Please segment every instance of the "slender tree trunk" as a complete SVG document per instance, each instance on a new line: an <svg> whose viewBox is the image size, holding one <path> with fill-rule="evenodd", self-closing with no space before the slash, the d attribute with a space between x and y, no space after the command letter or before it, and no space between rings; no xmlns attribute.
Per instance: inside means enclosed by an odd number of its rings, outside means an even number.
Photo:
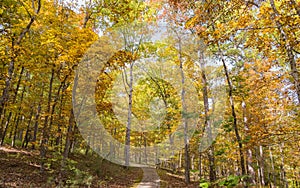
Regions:
<svg viewBox="0 0 300 188"><path fill-rule="evenodd" d="M239 149L240 160L240 164L242 175L246 175L245 162L244 157L242 140L238 130L237 119L236 114L234 101L233 96L233 89L231 81L229 75L226 63L223 55L220 48L219 43L218 45L218 50L221 56L221 59L223 66L227 82L229 88L228 93L230 101L231 109L231 114L233 118L233 126L235 133L236 138L238 143Z"/></svg>
<svg viewBox="0 0 300 188"><path fill-rule="evenodd" d="M12 128L11 127L8 138L11 139L12 139L14 129ZM12 120L13 124L14 126L17 120L18 115L17 113L14 117L13 122Z"/></svg>
<svg viewBox="0 0 300 188"><path fill-rule="evenodd" d="M5 119L6 109L4 109L2 116L0 116L1 121L0 124L0 140L2 138L3 134L2 134L4 130L4 125Z"/></svg>
<svg viewBox="0 0 300 188"><path fill-rule="evenodd" d="M36 149L35 148L37 137L38 127L40 114L41 112L41 105L42 101L43 89L42 89L40 102L39 103L37 109L37 111L35 117L34 130L32 142L32 149Z"/></svg>
<svg viewBox="0 0 300 188"><path fill-rule="evenodd" d="M20 118L20 115L19 112L16 116L16 122L13 124L15 124L14 128L13 135L11 143L12 148L13 147L15 147L15 142L17 135L18 131L17 133L18 129L18 126ZM18 109L21 110L21 108Z"/></svg>
<svg viewBox="0 0 300 188"><path fill-rule="evenodd" d="M17 116L16 114L17 120L15 124L13 137L12 142L12 147L15 147L15 143L16 137L17 132L20 118L19 115L20 117L21 108L22 110L22 105L21 105L22 103L25 91L26 90L24 86L23 89L23 91L22 92L20 101L20 105L18 109Z"/></svg>
<svg viewBox="0 0 300 188"><path fill-rule="evenodd" d="M191 169L194 170L195 169L194 160L195 157L193 153L191 156Z"/></svg>
<svg viewBox="0 0 300 188"><path fill-rule="evenodd" d="M179 162L178 166L181 170L182 166L182 151L180 151L179 156Z"/></svg>
<svg viewBox="0 0 300 188"><path fill-rule="evenodd" d="M253 156L252 151L253 150L249 149L247 151L247 167L249 176L248 181L251 184L255 185L255 171L253 167Z"/></svg>
<svg viewBox="0 0 300 188"><path fill-rule="evenodd" d="M60 84L58 90L57 88L57 92L54 98L53 104L51 108L51 112L49 124L49 130L52 130L52 127L54 116L56 106L60 97L60 94L63 89L64 89L66 81L69 75L66 75L64 79Z"/></svg>
<svg viewBox="0 0 300 188"><path fill-rule="evenodd" d="M72 138L74 118L73 109L71 109L70 114L69 123L66 139L65 147L63 156L65 159L68 158L69 153L69 149L71 145L71 140L74 138Z"/></svg>
<svg viewBox="0 0 300 188"><path fill-rule="evenodd" d="M276 187L276 177L275 173L276 175L274 164L272 152L272 148L270 147L269 146L270 158L271 166L272 170L271 175L272 173L272 180L270 180L271 184L271 187L273 187L271 188ZM272 182L273 180L273 184Z"/></svg>
<svg viewBox="0 0 300 188"><path fill-rule="evenodd" d="M1 145L0 143L1 147L4 143L7 131L10 120L12 113L10 112L7 120L5 124L4 129L1 140Z"/></svg>
<svg viewBox="0 0 300 188"><path fill-rule="evenodd" d="M161 164L159 157L159 147L156 147L156 168L159 168Z"/></svg>
<svg viewBox="0 0 300 188"><path fill-rule="evenodd" d="M211 123L209 119L209 111L208 92L208 84L205 71L205 61L204 57L203 52L199 51L202 49L199 49L198 54L199 52L199 57L201 72L202 81L203 89L202 88L203 97L204 109L205 115L204 126L207 130L208 128L208 140L211 141L212 139L212 132ZM209 148L208 152L209 168L209 176L210 182L214 182L216 179L215 163L214 152L214 147L212 144Z"/></svg>
<svg viewBox="0 0 300 188"><path fill-rule="evenodd" d="M260 144L259 149L259 165L260 175L261 185L264 186L265 186L265 182L264 171L264 157L263 152L263 148Z"/></svg>
<svg viewBox="0 0 300 188"><path fill-rule="evenodd" d="M147 164L148 163L147 158L148 157L147 154L147 133L146 132L142 135L144 135L144 152L145 164Z"/></svg>
<svg viewBox="0 0 300 188"><path fill-rule="evenodd" d="M249 183L255 185L255 173L252 162L253 160L253 156L252 151L249 147L247 150L247 169L249 177L248 180ZM244 126L245 131L248 132L249 130L248 122L247 119L246 104L243 100L242 102L242 110Z"/></svg>
<svg viewBox="0 0 300 188"><path fill-rule="evenodd" d="M259 185L261 186L261 175L259 165L260 167L259 161L258 152L256 151L257 166L258 167L257 170L257 180L256 180Z"/></svg>
<svg viewBox="0 0 300 188"><path fill-rule="evenodd" d="M85 154L87 156L89 151L91 140L90 142L91 139L89 135L88 138L88 139L86 147Z"/></svg>
<svg viewBox="0 0 300 188"><path fill-rule="evenodd" d="M185 102L185 91L186 93L185 86L185 77L183 69L182 50L182 43L180 35L179 37L178 35L179 55L178 53L180 65L181 86L181 99L182 109L183 113L182 113L184 129L184 135L185 153L185 181L188 185L190 182L190 162L189 149L188 130L188 122L185 114L187 113L187 108Z"/></svg>
<svg viewBox="0 0 300 188"><path fill-rule="evenodd" d="M25 135L22 143L22 148L27 148L28 142L30 141L31 137L31 132L30 127L32 119L33 113L34 112L32 107L31 110L28 122L26 129Z"/></svg>
<svg viewBox="0 0 300 188"><path fill-rule="evenodd" d="M283 182L282 187L287 188L288 188L288 182L286 178L286 173L284 165L285 165L284 157L283 146L284 148L284 143L283 143L279 145L280 156L281 160L280 169L281 173L279 174L281 174L281 178L282 182Z"/></svg>
<svg viewBox="0 0 300 188"><path fill-rule="evenodd" d="M62 152L62 148L60 143L62 142L62 135L61 124L60 120L62 119L62 114L63 106L64 102L63 104L64 95L62 94L60 102L59 111L60 109L59 113L58 118L59 121L57 127L57 135L55 140L55 144L58 148L59 151Z"/></svg>
<svg viewBox="0 0 300 188"><path fill-rule="evenodd" d="M132 102L133 84L133 69L134 63L133 61L130 65L129 85L128 102L128 111L127 124L126 128L125 145L125 166L129 167L130 155L130 142L131 126L132 108Z"/></svg>
<svg viewBox="0 0 300 188"><path fill-rule="evenodd" d="M54 76L54 69L52 69L52 71L49 86L48 101L46 113L43 130L42 133L42 139L40 147L41 164L41 168L40 169L42 174L44 171L44 165L46 158L47 147L48 141L48 137L49 132L48 127L48 123L49 115L51 111L52 92L52 91Z"/></svg>
<svg viewBox="0 0 300 188"><path fill-rule="evenodd" d="M62 178L65 166L66 160L68 158L71 144L72 135L73 131L73 127L74 117L73 109L71 108L69 119L69 123L67 132L65 146L63 154L63 157L61 161L61 166L58 179L59 179L59 187L63 186L62 185Z"/></svg>

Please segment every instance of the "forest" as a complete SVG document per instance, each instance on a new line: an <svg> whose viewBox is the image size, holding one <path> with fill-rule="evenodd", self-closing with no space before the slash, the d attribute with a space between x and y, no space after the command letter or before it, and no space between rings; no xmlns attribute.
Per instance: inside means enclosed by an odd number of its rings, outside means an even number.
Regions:
<svg viewBox="0 0 300 188"><path fill-rule="evenodd" d="M300 0L11 0L0 0L0 93L0 187L203 187L271 187L296 188L300 186Z"/></svg>

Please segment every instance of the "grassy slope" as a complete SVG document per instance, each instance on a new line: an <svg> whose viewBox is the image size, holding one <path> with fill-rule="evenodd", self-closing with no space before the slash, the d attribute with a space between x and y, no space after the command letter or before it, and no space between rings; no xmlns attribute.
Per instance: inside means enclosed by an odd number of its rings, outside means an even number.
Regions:
<svg viewBox="0 0 300 188"><path fill-rule="evenodd" d="M63 174L63 179L64 187L88 187L89 184L92 187L130 187L141 181L143 173L141 169L137 168L131 168L127 170L120 166L114 164L102 159L96 155L90 155L86 156L81 154L71 154ZM7 147L0 147L0 187L55 187L58 182L58 176L60 169L60 164L61 160L53 156L46 163L47 169L43 175L41 175L40 171L38 151L31 151L15 149ZM49 155L55 155L53 153Z"/></svg>

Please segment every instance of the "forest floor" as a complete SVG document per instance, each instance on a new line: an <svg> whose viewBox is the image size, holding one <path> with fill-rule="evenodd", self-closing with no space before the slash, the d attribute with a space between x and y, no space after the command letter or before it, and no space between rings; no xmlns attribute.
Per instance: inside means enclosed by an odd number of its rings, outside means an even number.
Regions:
<svg viewBox="0 0 300 188"><path fill-rule="evenodd" d="M45 163L45 170L43 174L41 174L39 152L36 150L31 150L17 149L6 146L4 147L0 147L0 188L5 187L56 187L59 182L59 174L62 172L61 180L62 184L62 187L105 187L118 188L137 187L141 181L147 179L146 177L143 178L143 170L140 168L132 168L126 169L123 167L102 159L95 154L83 155L85 154L70 154L69 158L66 163L64 170L61 171L61 157L54 153L48 153L48 159ZM183 175L175 175L164 170L156 170L160 180L160 187L164 188L191 187L198 187L199 184L195 182L187 186L184 182Z"/></svg>

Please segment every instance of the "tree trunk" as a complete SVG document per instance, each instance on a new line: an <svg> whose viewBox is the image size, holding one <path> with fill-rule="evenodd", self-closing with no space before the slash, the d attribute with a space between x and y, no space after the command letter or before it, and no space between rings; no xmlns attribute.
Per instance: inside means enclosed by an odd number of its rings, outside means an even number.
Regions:
<svg viewBox="0 0 300 188"><path fill-rule="evenodd" d="M129 86L128 84L129 89L128 98L128 111L127 124L126 128L125 145L125 150L124 148L125 156L125 166L127 167L129 166L130 156L130 142L131 126L132 108L132 102L133 84L133 69L134 63L133 61L130 65ZM127 84L127 79L126 82ZM126 74L125 72L124 74Z"/></svg>
<svg viewBox="0 0 300 188"><path fill-rule="evenodd" d="M272 171L271 173L272 175L272 180L270 180L271 184L271 187L273 187L271 188L276 187L276 174L275 176L276 172L275 171L273 158L272 151L271 147L269 147L270 159ZM272 182L273 180L273 184Z"/></svg>
<svg viewBox="0 0 300 188"><path fill-rule="evenodd" d="M146 132L143 134L144 138L144 152L145 164L147 164L148 163L147 158L147 133Z"/></svg>
<svg viewBox="0 0 300 188"><path fill-rule="evenodd" d="M7 120L5 124L4 129L2 136L0 145L2 146L4 143L4 142L6 135L8 127L12 113L10 112Z"/></svg>
<svg viewBox="0 0 300 188"><path fill-rule="evenodd" d="M252 162L253 160L253 156L252 151L249 147L247 150L247 170L249 177L247 180L248 180L248 183L255 185L255 173ZM246 104L243 100L242 102L242 109L244 110L242 110L244 126L245 131L248 132L249 130L249 128L247 120Z"/></svg>
<svg viewBox="0 0 300 188"><path fill-rule="evenodd" d="M33 113L33 108L31 108L31 110L28 122L26 129L25 135L22 143L22 148L27 148L28 142L30 141L31 137L31 132L30 127L32 119Z"/></svg>
<svg viewBox="0 0 300 188"><path fill-rule="evenodd" d="M0 116L1 121L0 124L0 139L2 138L3 134L2 134L4 130L4 123L5 119L6 109L4 109L2 116ZM0 141L1 143L1 140Z"/></svg>
<svg viewBox="0 0 300 188"><path fill-rule="evenodd" d="M52 71L49 86L48 100L47 109L45 113L46 113L43 130L42 133L42 139L40 147L41 165L40 169L42 174L44 171L44 165L46 158L47 147L48 141L48 137L49 132L48 127L48 123L49 115L51 111L52 92L52 88L54 77L54 69L52 69Z"/></svg>
<svg viewBox="0 0 300 188"><path fill-rule="evenodd" d="M178 164L179 162L178 166L181 170L182 166L182 151L180 151L179 156L179 161Z"/></svg>
<svg viewBox="0 0 300 188"><path fill-rule="evenodd" d="M195 168L194 161L194 157L195 157L193 153L191 156L191 169L194 170Z"/></svg>
<svg viewBox="0 0 300 188"><path fill-rule="evenodd" d="M181 99L182 109L183 113L182 113L184 128L184 135L185 153L185 181L188 185L190 182L190 162L189 149L188 130L188 124L186 116L185 118L187 112L187 108L185 102L185 81L185 77L183 69L182 50L182 43L180 35L179 37L178 35L179 53L180 70L181 82Z"/></svg>
<svg viewBox="0 0 300 188"><path fill-rule="evenodd" d="M203 96L204 109L205 115L204 126L207 130L208 128L208 141L212 141L212 132L211 123L209 119L209 111L208 92L208 84L205 71L205 61L204 57L203 52L200 51L201 49L198 50L199 55L199 59L201 71L201 75L203 88L202 90ZM209 148L208 152L209 168L209 176L210 182L214 182L216 179L215 163L214 152L214 147L212 144Z"/></svg>
<svg viewBox="0 0 300 188"><path fill-rule="evenodd" d="M71 145L71 144L73 129L74 116L73 109L71 109L70 114L69 120L69 124L67 132L66 141L63 155L64 159L68 158L69 153L69 149Z"/></svg>
<svg viewBox="0 0 300 188"><path fill-rule="evenodd" d="M65 166L66 160L68 158L69 154L69 152L71 144L71 139L73 131L73 127L74 117L73 109L71 108L69 119L69 123L66 136L65 149L64 147L63 157L61 162L61 166L58 179L59 179L59 187L63 186L62 185L62 178Z"/></svg>
<svg viewBox="0 0 300 188"><path fill-rule="evenodd" d="M281 179L283 183L282 187L287 188L288 188L288 182L286 178L286 173L284 165L285 165L284 157L283 146L284 148L284 143L283 143L279 145L280 156L281 160L280 169Z"/></svg>
<svg viewBox="0 0 300 188"><path fill-rule="evenodd" d="M54 98L54 100L51 108L51 112L49 124L49 130L53 129L52 128L53 121L54 117L55 109L58 102L59 97L60 99L60 94L63 89L64 89L65 85L65 83L69 75L66 75L64 79L60 84L58 90L57 88L57 92Z"/></svg>
<svg viewBox="0 0 300 188"><path fill-rule="evenodd" d="M236 114L234 101L233 96L233 89L231 81L229 75L226 63L223 55L220 48L219 43L218 45L218 50L220 54L226 78L227 82L229 88L228 93L230 101L231 109L231 114L233 118L233 126L235 133L236 138L238 143L239 149L240 161L240 165L242 173L242 175L246 175L245 164L243 151L243 147L242 140L240 136L237 124L237 119Z"/></svg>
<svg viewBox="0 0 300 188"><path fill-rule="evenodd" d="M58 148L59 152L62 152L61 141L62 143L62 137L61 122L59 121L57 127L57 135L55 139L55 144ZM64 95L62 94L60 101L59 111L58 120L60 120L62 117L63 104Z"/></svg>
<svg viewBox="0 0 300 188"><path fill-rule="evenodd" d="M265 180L264 171L265 167L264 162L264 157L263 148L264 147L260 146L258 148L257 154L258 152L257 157L258 166L259 178L261 186L265 186Z"/></svg>
<svg viewBox="0 0 300 188"><path fill-rule="evenodd" d="M40 114L41 112L41 105L42 99L43 98L41 98L37 108L37 111L35 117L34 130L32 142L32 149L36 149L35 148L37 137L38 127ZM42 97L43 93L43 89L42 88L41 97Z"/></svg>
<svg viewBox="0 0 300 188"><path fill-rule="evenodd" d="M22 104L21 106L24 96L25 90L26 90L24 86L23 89L21 96L20 102L20 106L19 106L17 114L16 113L17 120L15 124L13 137L12 142L12 147L15 147L15 143L16 137L17 132L20 118L19 116L22 108Z"/></svg>

